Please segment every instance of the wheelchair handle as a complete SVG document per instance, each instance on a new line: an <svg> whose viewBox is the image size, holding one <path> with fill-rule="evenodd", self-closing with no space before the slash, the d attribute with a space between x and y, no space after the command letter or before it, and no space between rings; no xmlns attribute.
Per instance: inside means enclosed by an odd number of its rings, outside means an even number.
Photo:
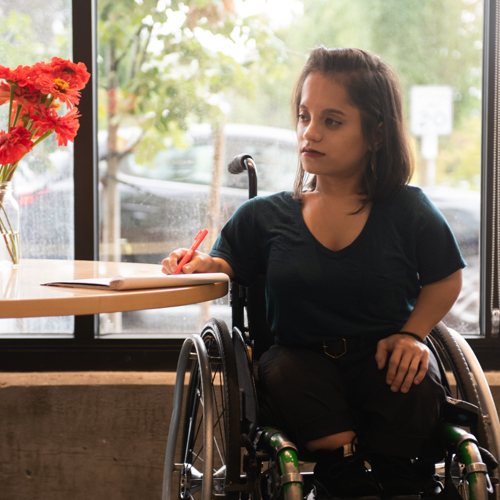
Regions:
<svg viewBox="0 0 500 500"><path fill-rule="evenodd" d="M255 163L251 155L247 154L241 154L236 156L229 162L228 167L228 171L232 174L238 174L247 169L249 184L249 200L257 195L257 172Z"/></svg>

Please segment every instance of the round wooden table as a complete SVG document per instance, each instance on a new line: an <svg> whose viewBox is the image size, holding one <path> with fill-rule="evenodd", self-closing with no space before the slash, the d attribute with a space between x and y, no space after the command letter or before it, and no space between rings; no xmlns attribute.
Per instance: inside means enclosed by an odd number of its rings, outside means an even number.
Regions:
<svg viewBox="0 0 500 500"><path fill-rule="evenodd" d="M13 318L94 314L143 310L178 306L214 300L227 294L228 282L184 287L140 290L118 291L41 286L40 283L88 278L110 278L119 275L154 275L160 272L162 266L149 264L39 259L23 259L17 269L0 268L0 318Z"/></svg>

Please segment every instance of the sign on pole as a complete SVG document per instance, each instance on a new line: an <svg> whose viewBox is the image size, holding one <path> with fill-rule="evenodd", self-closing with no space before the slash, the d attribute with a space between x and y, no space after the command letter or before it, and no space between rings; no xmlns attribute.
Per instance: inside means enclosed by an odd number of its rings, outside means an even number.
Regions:
<svg viewBox="0 0 500 500"><path fill-rule="evenodd" d="M424 172L421 180L423 185L433 185L435 180L435 159L438 154L438 135L451 135L453 128L453 94L452 87L447 85L416 85L411 87L410 96L410 126L412 135L421 136L421 155L427 162L427 166Z"/></svg>
<svg viewBox="0 0 500 500"><path fill-rule="evenodd" d="M451 86L445 85L416 85L411 87L410 98L411 133L417 136L432 135L448 135L452 133L453 127L453 91Z"/></svg>

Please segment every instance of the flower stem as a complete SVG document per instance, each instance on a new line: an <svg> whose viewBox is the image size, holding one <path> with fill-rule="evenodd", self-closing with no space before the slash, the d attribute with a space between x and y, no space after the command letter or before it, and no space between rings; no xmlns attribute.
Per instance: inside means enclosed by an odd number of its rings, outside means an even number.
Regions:
<svg viewBox="0 0 500 500"><path fill-rule="evenodd" d="M54 132L53 130L49 130L35 141L33 145L33 148L38 144L49 136Z"/></svg>
<svg viewBox="0 0 500 500"><path fill-rule="evenodd" d="M10 168L5 175L5 177L3 181L1 182L7 182L12 181L12 178L17 167L19 163L19 161L13 164L12 164Z"/></svg>
<svg viewBox="0 0 500 500"><path fill-rule="evenodd" d="M16 113L16 115L13 122L13 126L15 126L16 125L19 118L20 113L22 109L22 107L19 103L17 106Z"/></svg>
<svg viewBox="0 0 500 500"><path fill-rule="evenodd" d="M0 216L0 223L2 231L2 235L4 239L6 247L9 253L11 259L14 265L18 264L17 248L14 231L13 231L11 223L3 203L3 196L0 204L8 224L8 229L2 216ZM10 238L10 243L8 242Z"/></svg>
<svg viewBox="0 0 500 500"><path fill-rule="evenodd" d="M8 128L9 132L12 126L12 115L13 101L16 89L18 84L16 83L10 83L10 96L9 109L8 124Z"/></svg>

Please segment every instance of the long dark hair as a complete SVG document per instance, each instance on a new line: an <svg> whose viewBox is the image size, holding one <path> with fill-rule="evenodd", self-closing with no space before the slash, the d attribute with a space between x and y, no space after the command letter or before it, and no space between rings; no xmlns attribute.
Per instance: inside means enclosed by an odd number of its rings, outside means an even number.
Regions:
<svg viewBox="0 0 500 500"><path fill-rule="evenodd" d="M381 147L372 153L372 158L367 164L364 177L364 186L365 196L362 209L370 202L390 199L408 183L413 172L414 160L404 121L401 87L396 72L378 57L360 49L348 48L327 49L321 46L312 50L296 84L292 99L292 109L297 123L304 82L310 74L316 72L328 77L332 77L344 85L351 101L360 111L363 135L370 145L374 145L377 126L383 123L383 139ZM300 199L304 190L316 188L315 175L305 185L306 173L300 161L294 185L294 196Z"/></svg>

